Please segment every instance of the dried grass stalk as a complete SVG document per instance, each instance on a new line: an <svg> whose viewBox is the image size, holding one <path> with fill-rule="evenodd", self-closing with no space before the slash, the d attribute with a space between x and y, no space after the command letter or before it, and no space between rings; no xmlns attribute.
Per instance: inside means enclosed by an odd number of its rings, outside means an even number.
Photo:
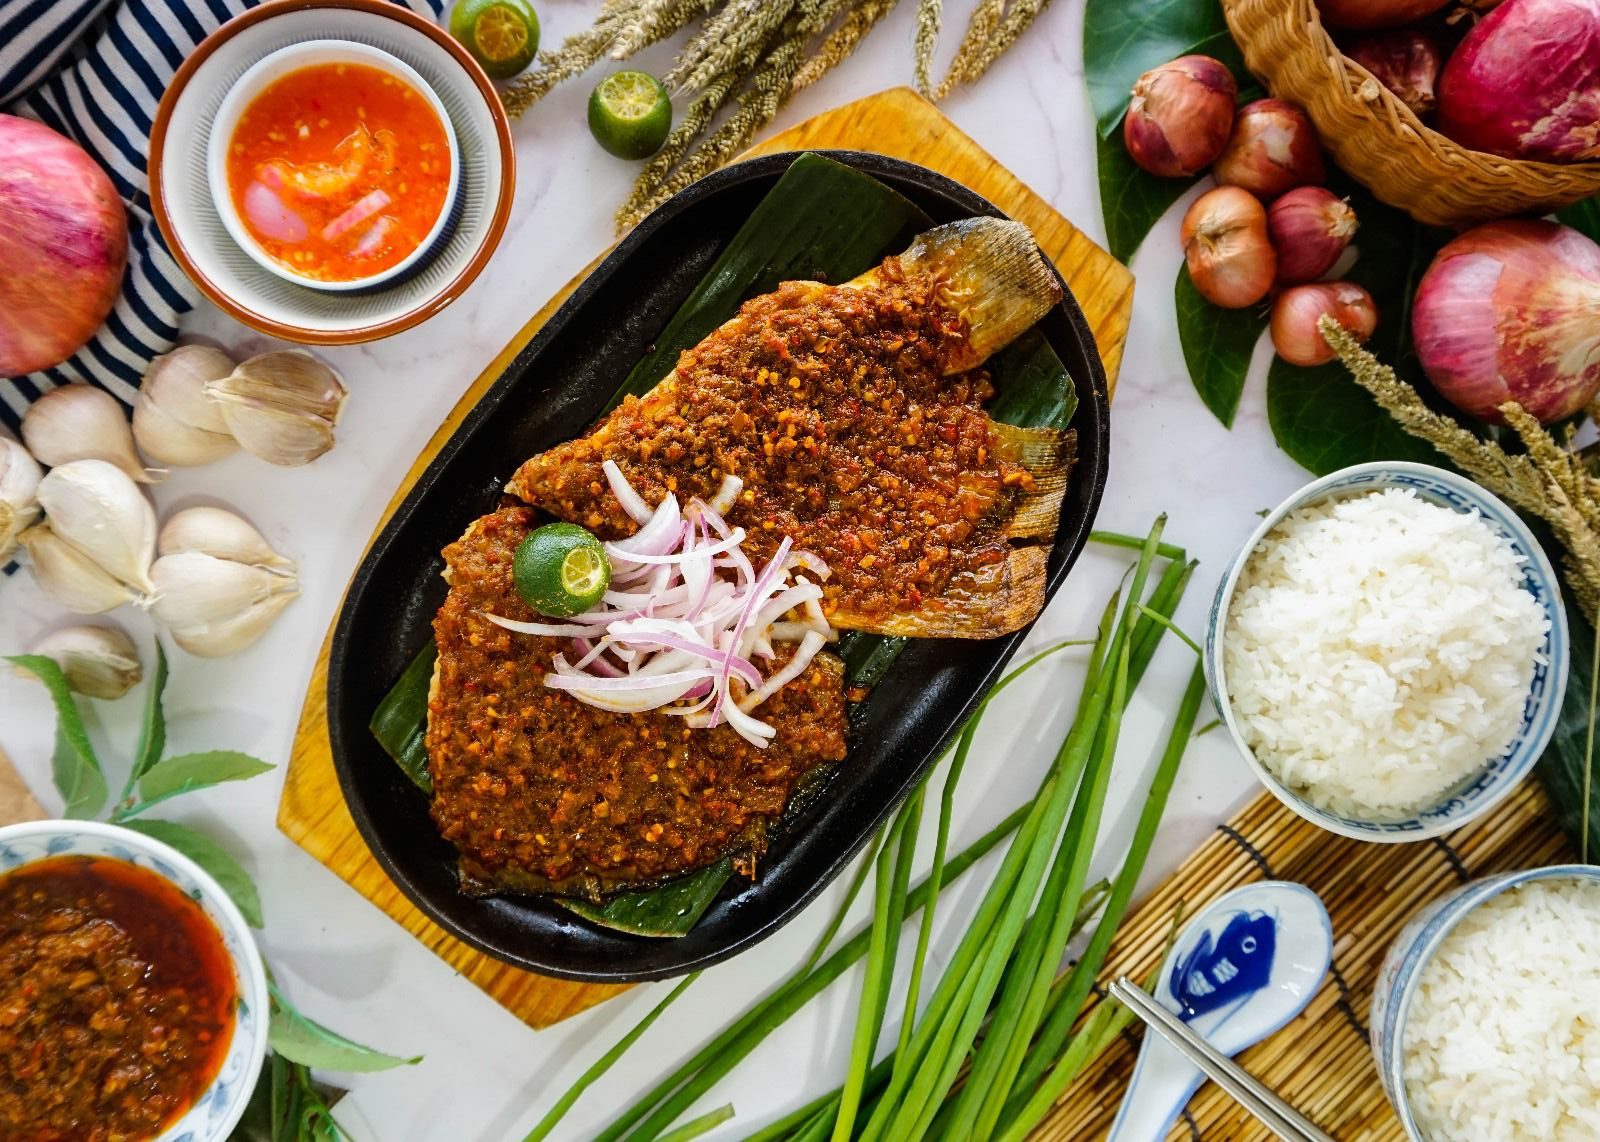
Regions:
<svg viewBox="0 0 1600 1142"><path fill-rule="evenodd" d="M941 28L942 18L942 0L919 0L914 47L914 67L916 88L927 98L933 99L932 74L933 58Z"/></svg>
<svg viewBox="0 0 1600 1142"><path fill-rule="evenodd" d="M895 6L897 0L861 0L823 41L816 52L804 63L792 81L790 95L794 94L812 85L850 56L866 36Z"/></svg>
<svg viewBox="0 0 1600 1142"><path fill-rule="evenodd" d="M978 0L969 19L967 27L947 75L935 92L935 99L943 99L957 83L962 82L967 69L971 63L982 55L989 40L1001 23L1005 0Z"/></svg>
<svg viewBox="0 0 1600 1142"><path fill-rule="evenodd" d="M674 34L694 19L714 10L721 0L640 0L622 19L609 54L613 60L624 60L646 47Z"/></svg>
<svg viewBox="0 0 1600 1142"><path fill-rule="evenodd" d="M635 224L660 202L662 188L666 186L672 171L722 107L730 94L745 80L747 71L727 74L714 81L697 96L682 119L674 128L663 145L636 181L629 198L617 212L616 221L619 230Z"/></svg>
<svg viewBox="0 0 1600 1142"><path fill-rule="evenodd" d="M761 57L794 8L794 0L731 0L709 18L676 59L664 82L669 89L691 92L702 90L719 76L735 69L748 71Z"/></svg>
<svg viewBox="0 0 1600 1142"><path fill-rule="evenodd" d="M1470 477L1519 508L1541 518L1552 528L1564 549L1565 579L1575 601L1591 624L1600 619L1600 481L1589 475L1580 456L1558 441L1515 401L1500 405L1500 411L1527 449L1526 454L1512 456L1491 440L1480 439L1451 418L1429 408L1414 389L1363 347L1329 316L1319 320L1319 330L1354 378L1405 431L1431 444Z"/></svg>

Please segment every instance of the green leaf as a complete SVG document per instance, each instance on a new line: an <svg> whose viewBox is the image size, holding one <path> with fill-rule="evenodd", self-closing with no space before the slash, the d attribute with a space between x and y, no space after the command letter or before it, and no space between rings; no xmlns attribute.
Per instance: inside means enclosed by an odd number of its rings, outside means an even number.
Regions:
<svg viewBox="0 0 1600 1142"><path fill-rule="evenodd" d="M430 639L408 666L374 713L368 727L380 744L413 782L427 795L433 793L425 741L427 704L432 674L438 653L436 644Z"/></svg>
<svg viewBox="0 0 1600 1142"><path fill-rule="evenodd" d="M146 771L139 782L140 802L119 811L119 816L135 814L156 803L189 792L227 782L243 780L268 772L275 767L270 764L238 751L214 750L179 755L160 761Z"/></svg>
<svg viewBox="0 0 1600 1142"><path fill-rule="evenodd" d="M406 1058L390 1055L352 1041L304 1016L286 998L276 984L269 981L273 1006L269 1026L269 1046L280 1056L303 1066L348 1073L371 1073L419 1063L423 1056Z"/></svg>
<svg viewBox="0 0 1600 1142"><path fill-rule="evenodd" d="M1449 463L1430 445L1404 432L1336 362L1308 369L1274 360L1268 374L1268 414L1277 444L1302 466L1319 475L1353 464L1379 460L1406 460L1440 465ZM1354 243L1360 256L1347 278L1371 292L1381 319L1369 347L1426 398L1434 396L1416 357L1410 331L1410 308L1416 285L1449 233L1419 224L1403 213L1376 200L1364 189L1336 172L1330 188L1347 197L1361 224Z"/></svg>
<svg viewBox="0 0 1600 1142"><path fill-rule="evenodd" d="M209 836L188 826L165 820L128 820L119 822L122 826L167 844L192 860L214 878L232 900L251 927L259 928L263 926L262 910L258 891L251 877L234 857Z"/></svg>
<svg viewBox="0 0 1600 1142"><path fill-rule="evenodd" d="M52 775L54 783L64 800L63 816L70 819L86 819L95 817L105 804L108 791L103 771L89 738L65 675L58 663L44 655L7 656L6 660L36 676L49 692L57 713L56 739L52 760Z"/></svg>
<svg viewBox="0 0 1600 1142"><path fill-rule="evenodd" d="M166 746L166 729L163 702L164 691L168 680L168 663L161 641L158 637L155 641L155 667L147 693L139 740L130 777L130 786L160 760Z"/></svg>
<svg viewBox="0 0 1600 1142"><path fill-rule="evenodd" d="M1593 732L1596 640L1594 629L1568 598L1566 608L1571 644L1569 679L1553 738L1538 763L1536 772L1549 795L1559 824L1571 839L1581 861L1592 862L1600 852L1600 781L1596 781L1594 752L1600 752L1600 741L1590 738ZM1550 551L1559 549L1547 542Z"/></svg>
<svg viewBox="0 0 1600 1142"><path fill-rule="evenodd" d="M601 926L640 935L659 937L681 937L692 929L732 874L732 858L725 857L697 872L651 889L617 896L600 905L577 899L561 898L559 903L571 911Z"/></svg>
<svg viewBox="0 0 1600 1142"><path fill-rule="evenodd" d="M1084 14L1083 53L1087 85L1100 136L1107 139L1114 133L1126 109L1134 83L1145 71L1186 54L1205 54L1221 60L1232 72L1242 88L1250 82L1242 57L1229 33L1217 0L1088 0Z"/></svg>
<svg viewBox="0 0 1600 1142"><path fill-rule="evenodd" d="M1109 137L1097 139L1098 177L1102 211L1110 253L1121 262L1129 261L1156 222L1199 178L1163 178L1152 175L1136 165L1128 154L1119 133Z"/></svg>
<svg viewBox="0 0 1600 1142"><path fill-rule="evenodd" d="M1180 267L1175 284L1175 304L1180 341L1192 381L1203 402L1224 425L1231 428L1241 398L1254 348L1267 327L1266 315L1257 307L1226 309L1213 305L1200 295L1185 265Z"/></svg>
<svg viewBox="0 0 1600 1142"><path fill-rule="evenodd" d="M997 394L987 410L995 421L1019 427L1053 427L1065 429L1071 422L1079 403L1075 387L1065 367L1041 331L1033 328L997 355L987 365Z"/></svg>
<svg viewBox="0 0 1600 1142"><path fill-rule="evenodd" d="M1589 198L1564 208L1555 214L1558 220L1580 231L1593 240L1600 242L1600 198Z"/></svg>

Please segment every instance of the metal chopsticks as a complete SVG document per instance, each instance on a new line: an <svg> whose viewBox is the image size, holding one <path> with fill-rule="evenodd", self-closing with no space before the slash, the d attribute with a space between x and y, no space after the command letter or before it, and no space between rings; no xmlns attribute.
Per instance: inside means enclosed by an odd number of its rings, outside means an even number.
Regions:
<svg viewBox="0 0 1600 1142"><path fill-rule="evenodd" d="M1110 985L1109 992L1156 1032L1160 1034L1253 1115L1286 1142L1336 1142L1318 1128L1231 1059L1219 1052L1140 987L1124 976Z"/></svg>

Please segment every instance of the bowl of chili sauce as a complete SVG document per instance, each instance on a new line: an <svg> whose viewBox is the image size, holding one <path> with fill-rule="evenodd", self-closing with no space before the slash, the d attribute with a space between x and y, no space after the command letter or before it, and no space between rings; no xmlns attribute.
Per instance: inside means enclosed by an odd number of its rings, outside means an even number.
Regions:
<svg viewBox="0 0 1600 1142"><path fill-rule="evenodd" d="M227 233L259 265L281 278L312 289L355 293L385 289L416 273L448 241L461 213L461 163L454 129L440 98L417 71L386 50L356 41L321 39L290 44L257 60L229 90L218 111L207 144L207 172L213 200Z"/></svg>
<svg viewBox="0 0 1600 1142"><path fill-rule="evenodd" d="M267 1040L268 992L262 962L243 916L215 880L176 850L137 831L94 822L40 821L0 828L0 1138L98 1142L109 1139L214 1142L226 1139L242 1116L263 1062Z"/></svg>

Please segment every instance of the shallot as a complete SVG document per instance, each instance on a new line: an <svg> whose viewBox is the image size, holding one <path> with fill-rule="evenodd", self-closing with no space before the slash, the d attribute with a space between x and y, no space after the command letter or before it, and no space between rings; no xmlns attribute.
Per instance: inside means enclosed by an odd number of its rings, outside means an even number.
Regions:
<svg viewBox="0 0 1600 1142"><path fill-rule="evenodd" d="M1186 177L1197 173L1214 162L1227 142L1233 122L1238 85L1225 64L1205 55L1187 55L1144 73L1135 84L1124 124L1124 142L1135 163L1150 173L1165 177Z"/></svg>
<svg viewBox="0 0 1600 1142"><path fill-rule="evenodd" d="M640 526L633 536L604 545L611 564L611 585L595 609L556 621L522 621L485 613L488 622L520 634L571 639L571 654L556 653L543 683L598 708L627 714L660 709L696 729L726 724L758 749L774 739L776 728L751 715L766 699L804 673L814 657L834 635L820 606L829 568L816 554L795 550L787 536L759 571L742 548L747 533L727 523L717 505L732 505L743 484L729 475L710 503L692 499L683 509L670 492L655 508L649 507L612 460L601 465L618 504ZM798 643L787 661L765 677L756 660L773 663L779 642Z"/></svg>
<svg viewBox="0 0 1600 1142"><path fill-rule="evenodd" d="M1549 161L1585 160L1600 157L1600 0L1505 0L1470 30L1444 68L1439 91L1439 130L1466 147L1507 157Z"/></svg>
<svg viewBox="0 0 1600 1142"><path fill-rule="evenodd" d="M1242 308L1260 301L1272 287L1277 271L1277 259L1268 236L1266 209L1247 191L1234 187L1218 187L1197 198L1185 215L1179 230L1189 274L1197 291L1210 302L1225 308Z"/></svg>
<svg viewBox="0 0 1600 1142"><path fill-rule="evenodd" d="M1424 371L1441 394L1464 412L1494 423L1504 423L1498 406L1513 400L1543 424L1559 420L1584 408L1600 389L1600 246L1575 230L1549 221L1518 220L1489 223L1464 233L1441 249L1419 284L1413 308L1413 338Z"/></svg>
<svg viewBox="0 0 1600 1142"><path fill-rule="evenodd" d="M1328 27L1349 30L1365 30L1394 27L1410 23L1443 8L1450 0L1316 0L1322 20Z"/></svg>
<svg viewBox="0 0 1600 1142"><path fill-rule="evenodd" d="M1243 187L1266 202L1298 186L1320 184L1326 176L1318 140L1311 122L1300 108L1281 100L1267 98L1249 103L1238 111L1228 143L1214 165L1214 174L1219 185Z"/></svg>
<svg viewBox="0 0 1600 1142"><path fill-rule="evenodd" d="M1300 187L1288 192L1273 202L1267 213L1268 232L1277 255L1277 281L1291 284L1312 281L1327 273L1335 264L1357 230L1357 216L1345 201L1322 187Z"/></svg>
<svg viewBox="0 0 1600 1142"><path fill-rule="evenodd" d="M1390 91L1418 116L1432 112L1437 102L1436 87L1444 61L1434 38L1420 29L1402 28L1360 37L1345 50L1346 56L1366 69L1378 83ZM1377 98L1376 90L1362 93L1364 98Z"/></svg>
<svg viewBox="0 0 1600 1142"><path fill-rule="evenodd" d="M1377 311L1372 298L1365 289L1348 282L1303 284L1286 290L1273 303L1270 325L1271 340L1277 354L1291 364L1310 367L1333 361L1336 354L1318 328L1319 319L1326 314L1360 341L1365 341L1377 326Z"/></svg>

